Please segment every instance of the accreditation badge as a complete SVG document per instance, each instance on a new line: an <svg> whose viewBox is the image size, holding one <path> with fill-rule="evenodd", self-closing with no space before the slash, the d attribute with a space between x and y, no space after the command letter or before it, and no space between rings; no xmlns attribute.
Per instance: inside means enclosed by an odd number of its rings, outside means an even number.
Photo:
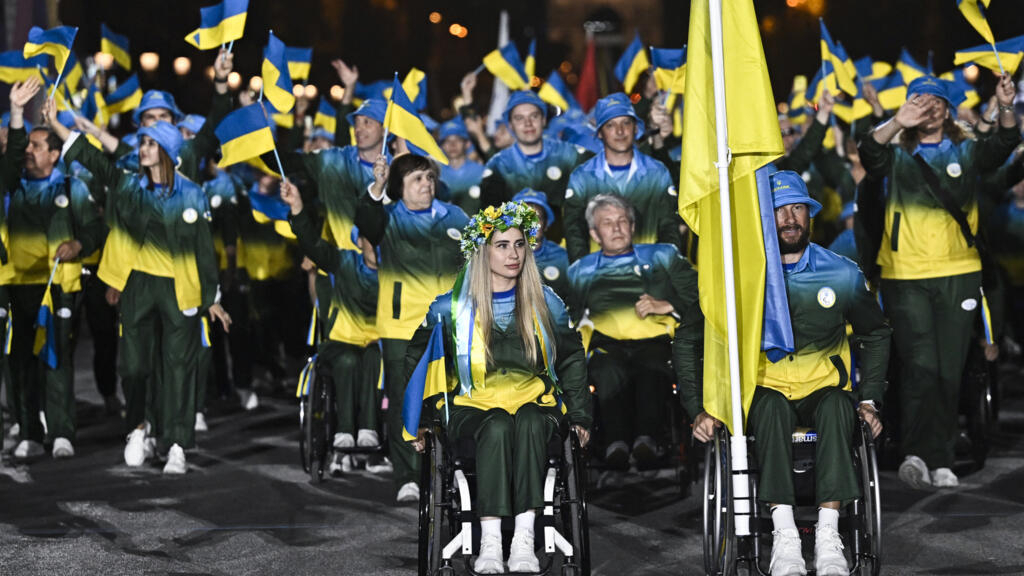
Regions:
<svg viewBox="0 0 1024 576"><path fill-rule="evenodd" d="M554 266L548 266L544 268L542 273L545 278L549 281L554 281L558 279L560 275L560 272L558 268Z"/></svg>
<svg viewBox="0 0 1024 576"><path fill-rule="evenodd" d="M198 212L192 208L185 209L182 214L182 217L185 222L190 224L196 222L198 218Z"/></svg>
<svg viewBox="0 0 1024 576"><path fill-rule="evenodd" d="M63 194L60 194L56 196L54 201L56 206L59 208L66 208L69 204L69 200L67 196Z"/></svg>
<svg viewBox="0 0 1024 576"><path fill-rule="evenodd" d="M962 172L962 168L960 164L956 162L952 162L946 166L946 171L949 176L953 178L957 178L961 176Z"/></svg>
<svg viewBox="0 0 1024 576"><path fill-rule="evenodd" d="M836 301L836 295L833 289L827 286L820 289L817 294L817 300L820 306L827 309L832 307Z"/></svg>
<svg viewBox="0 0 1024 576"><path fill-rule="evenodd" d="M551 180L556 181L561 178L562 174L562 170L556 166L551 166L547 168L546 173L547 177Z"/></svg>

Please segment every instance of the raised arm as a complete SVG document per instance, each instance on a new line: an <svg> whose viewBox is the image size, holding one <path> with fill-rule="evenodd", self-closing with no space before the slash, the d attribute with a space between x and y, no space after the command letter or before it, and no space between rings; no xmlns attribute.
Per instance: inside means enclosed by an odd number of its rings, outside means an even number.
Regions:
<svg viewBox="0 0 1024 576"><path fill-rule="evenodd" d="M10 104L10 116L7 149L0 163L0 181L2 181L4 191L9 191L17 187L22 171L27 145L27 135L25 131L23 115L25 106L40 89L39 78L33 77L25 81L12 85L9 96Z"/></svg>

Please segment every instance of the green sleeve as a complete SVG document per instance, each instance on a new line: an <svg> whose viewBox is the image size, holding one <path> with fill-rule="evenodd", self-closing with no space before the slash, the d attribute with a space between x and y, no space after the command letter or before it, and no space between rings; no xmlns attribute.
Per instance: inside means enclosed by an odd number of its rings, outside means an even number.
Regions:
<svg viewBox="0 0 1024 576"><path fill-rule="evenodd" d="M582 179L578 176L578 172L574 171L568 182L568 188L574 191L573 195L565 199L563 205L563 220L565 244L571 263L590 253L590 242L589 229L585 217L586 204L579 187L583 184Z"/></svg>
<svg viewBox="0 0 1024 576"><path fill-rule="evenodd" d="M333 274L340 273L337 250L329 245L318 231L315 218L311 211L305 209L297 215L290 215L291 228L296 237L303 254L310 258L320 269Z"/></svg>
<svg viewBox="0 0 1024 576"><path fill-rule="evenodd" d="M196 220L197 224L196 231L197 236L196 243L196 263L200 281L202 305L203 310L207 309L215 303L219 286L218 262L214 246L210 222L206 217L201 217ZM208 206L203 209L204 213L208 211Z"/></svg>
<svg viewBox="0 0 1024 576"><path fill-rule="evenodd" d="M579 425L589 429L593 422L592 398L587 381L586 356L579 333L570 327L564 306L559 305L560 310L552 310L552 321L556 339L556 351L555 370L567 410L566 414L570 423Z"/></svg>
<svg viewBox="0 0 1024 576"><path fill-rule="evenodd" d="M666 173L663 181L659 186L659 208L656 216L659 220L657 228L657 242L670 244L678 248L682 245L682 239L679 229L679 225L682 221L678 211L678 196L669 193L669 189L674 186L670 174Z"/></svg>
<svg viewBox="0 0 1024 576"><path fill-rule="evenodd" d="M113 154L113 157L115 161L134 152L134 148L123 141L123 140L119 140L118 145Z"/></svg>
<svg viewBox="0 0 1024 576"><path fill-rule="evenodd" d="M28 142L27 134L24 128L18 129L9 129L6 152L0 161L0 179L2 183L4 193L11 192L19 186Z"/></svg>
<svg viewBox="0 0 1024 576"><path fill-rule="evenodd" d="M1018 125L1008 128L1000 126L993 136L977 140L973 148L974 152L973 158L975 166L981 174L995 170L1001 166L1021 140L1021 136Z"/></svg>
<svg viewBox="0 0 1024 576"><path fill-rule="evenodd" d="M801 174L809 168L813 160L818 154L822 147L823 142L829 128L827 125L821 123L813 119L807 131L788 156L777 160L776 165L779 170L791 170Z"/></svg>
<svg viewBox="0 0 1024 576"><path fill-rule="evenodd" d="M389 215L386 210L382 201L375 201L368 192L363 192L358 203L355 220L355 224L358 228L361 236L365 237L373 246L379 246L383 239L389 219Z"/></svg>
<svg viewBox="0 0 1024 576"><path fill-rule="evenodd" d="M668 267L669 279L673 287L667 294L667 299L675 309L675 313L680 319L685 321L688 316L692 316L694 309L699 312L698 291L698 278L697 273L687 260L676 251L671 260Z"/></svg>
<svg viewBox="0 0 1024 576"><path fill-rule="evenodd" d="M873 136L873 132L869 132L860 139L858 143L858 150L862 164L868 174L876 178L882 179L890 175L895 155L891 144L881 144L877 142Z"/></svg>
<svg viewBox="0 0 1024 576"><path fill-rule="evenodd" d="M322 165L322 156L317 153L308 153L298 152L279 146L277 150L285 175L291 178L297 174L303 175L307 180L314 181L319 175ZM263 154L259 157L267 166L276 172L278 170L277 159L272 151Z"/></svg>
<svg viewBox="0 0 1024 576"><path fill-rule="evenodd" d="M199 179L199 165L202 159L213 156L220 144L215 134L215 129L227 114L231 111L232 101L230 94L214 94L208 115L202 127L193 139L183 146L180 153L182 162L180 172L197 183Z"/></svg>
<svg viewBox="0 0 1024 576"><path fill-rule="evenodd" d="M99 150L89 144L84 135L80 135L66 152L64 160L66 166L70 166L73 162L77 161L93 174L95 180L98 184L106 187L108 191L108 203L116 194L122 177L124 173L109 159Z"/></svg>
<svg viewBox="0 0 1024 576"><path fill-rule="evenodd" d="M103 245L106 239L108 229L96 205L89 197L88 187L78 179L73 179L71 184L72 190L71 198L72 204L72 215L74 222L75 237L82 245L80 256L85 257L91 255Z"/></svg>
<svg viewBox="0 0 1024 576"><path fill-rule="evenodd" d="M847 312L847 321L853 326L853 341L856 348L861 377L858 392L861 400L872 400L880 407L884 396L890 348L891 329L874 295L868 291L865 278L858 269L852 279L852 302Z"/></svg>
<svg viewBox="0 0 1024 576"><path fill-rule="evenodd" d="M347 119L348 114L356 110L355 106L350 103L345 103L339 102L336 111L336 126L334 138L334 142L336 146L341 147L347 146L351 144L350 124Z"/></svg>
<svg viewBox="0 0 1024 576"><path fill-rule="evenodd" d="M684 408L691 419L695 419L697 415L703 411L702 391L703 387L702 379L703 375L703 341L704 319L698 306L695 315L687 318L677 329L672 346L672 360L675 371L680 398Z"/></svg>
<svg viewBox="0 0 1024 576"><path fill-rule="evenodd" d="M814 165L822 175L828 185L833 188L839 193L844 204L854 199L855 184L846 164L835 151L823 151L814 161Z"/></svg>

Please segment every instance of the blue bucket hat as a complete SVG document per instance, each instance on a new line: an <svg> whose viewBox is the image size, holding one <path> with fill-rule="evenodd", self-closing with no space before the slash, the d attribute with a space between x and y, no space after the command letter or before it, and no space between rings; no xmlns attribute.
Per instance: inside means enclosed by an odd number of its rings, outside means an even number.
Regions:
<svg viewBox="0 0 1024 576"><path fill-rule="evenodd" d="M198 133L202 128L205 123L205 117L197 114L189 114L184 117L184 119L176 125L180 128L185 128L194 133Z"/></svg>
<svg viewBox="0 0 1024 576"><path fill-rule="evenodd" d="M163 121L159 121L151 126L140 128L137 133L138 137L148 136L154 140L168 155L173 161L177 162L178 158L178 154L183 143L183 139L178 129L171 124Z"/></svg>
<svg viewBox="0 0 1024 576"><path fill-rule="evenodd" d="M515 195L512 200L514 202L524 202L528 204L538 205L542 207L546 215L546 227L550 227L555 222L555 215L553 210L548 202L545 194L530 188L525 188Z"/></svg>
<svg viewBox="0 0 1024 576"><path fill-rule="evenodd" d="M462 118L455 118L457 119L450 120L440 125L438 142L443 141L450 136L456 136L469 141L469 134L467 129L461 119Z"/></svg>
<svg viewBox="0 0 1024 576"><path fill-rule="evenodd" d="M769 175L773 197L773 209L788 205L800 203L807 205L811 218L815 217L822 208L821 204L810 197L805 183L800 175L790 170L782 170Z"/></svg>
<svg viewBox="0 0 1024 576"><path fill-rule="evenodd" d="M346 119L350 126L355 126L355 116L364 116L383 124L386 116L387 104L384 100L376 99L365 99L357 110L346 115Z"/></svg>
<svg viewBox="0 0 1024 576"><path fill-rule="evenodd" d="M619 93L614 93L599 100L596 104L594 112L596 124L596 130L599 131L604 124L615 118L625 116L632 118L637 122L637 138L644 134L646 130L643 120L636 113L629 98L625 93Z"/></svg>
<svg viewBox="0 0 1024 576"><path fill-rule="evenodd" d="M527 90L512 92L502 117L508 122L512 110L516 107L522 104L530 104L535 106L540 110L542 114L546 115L547 111L547 104L537 96L534 92Z"/></svg>
<svg viewBox="0 0 1024 576"><path fill-rule="evenodd" d="M174 123L182 120L183 114L176 104L174 98L170 93L159 90L149 90L143 94L140 104L135 110L133 116L133 120L136 125L140 125L142 113L149 109L160 108L164 108L170 110Z"/></svg>
<svg viewBox="0 0 1024 576"><path fill-rule="evenodd" d="M917 78L908 85L907 92L907 98L908 100L915 95L920 94L927 94L936 96L944 100L949 107L950 111L954 118L956 117L956 110L960 103L964 101L966 97L963 90L959 90L950 82L935 77L930 75L925 75Z"/></svg>
<svg viewBox="0 0 1024 576"><path fill-rule="evenodd" d="M333 142L334 138L333 134L322 127L316 127L311 134L310 139L322 138Z"/></svg>

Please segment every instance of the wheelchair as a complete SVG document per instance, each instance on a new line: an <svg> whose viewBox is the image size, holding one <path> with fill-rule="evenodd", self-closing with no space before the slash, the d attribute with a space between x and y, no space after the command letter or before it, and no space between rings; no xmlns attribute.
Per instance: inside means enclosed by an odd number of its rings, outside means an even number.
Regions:
<svg viewBox="0 0 1024 576"><path fill-rule="evenodd" d="M958 452L968 454L978 468L983 467L988 455L991 434L996 428L999 411L1000 391L997 366L996 362L988 362L984 357L982 349L972 343L970 347L961 386L959 411L961 430Z"/></svg>
<svg viewBox="0 0 1024 576"><path fill-rule="evenodd" d="M329 457L334 450L333 441L336 430L336 414L335 391L329 367L318 361L318 355L314 354L307 362L300 374L296 395L299 400L299 413L300 435L299 445L300 459L303 470L309 474L314 483L322 482ZM380 446L368 448L354 447L337 450L347 454L356 454L365 455L383 453L387 445L387 427L383 425Z"/></svg>
<svg viewBox="0 0 1024 576"><path fill-rule="evenodd" d="M703 555L706 575L734 576L740 563L746 565L748 574L768 575L765 563L771 556L762 551L772 531L771 518L763 516L757 498L757 476L752 437L748 437L749 467L748 475L750 506L750 536L735 535L733 472L731 468L730 439L724 425L705 446L703 518ZM851 574L878 576L881 570L882 536L879 472L874 441L868 425L860 420L852 447L855 473L860 483L862 497L848 504L840 515L839 530L850 553ZM798 428L793 435L793 458L794 484L798 506L814 505L814 463L817 435L812 429ZM798 519L797 524L802 532L813 528L813 523Z"/></svg>
<svg viewBox="0 0 1024 576"><path fill-rule="evenodd" d="M423 576L453 576L456 572L455 556L461 552L467 574L477 574L472 568L472 555L479 545L479 522L472 505L472 496L475 491L475 446L470 439L449 439L438 421L425 432L426 450L422 453L418 537L418 575ZM584 451L575 432L563 424L549 442L547 452L548 463L544 488L544 508L537 516L536 542L543 543L543 553L538 555L541 562L539 575L551 574L555 566L555 555L561 555L560 572L562 576L590 576L590 552L586 496L586 464ZM508 550L508 538L506 533L504 549Z"/></svg>

